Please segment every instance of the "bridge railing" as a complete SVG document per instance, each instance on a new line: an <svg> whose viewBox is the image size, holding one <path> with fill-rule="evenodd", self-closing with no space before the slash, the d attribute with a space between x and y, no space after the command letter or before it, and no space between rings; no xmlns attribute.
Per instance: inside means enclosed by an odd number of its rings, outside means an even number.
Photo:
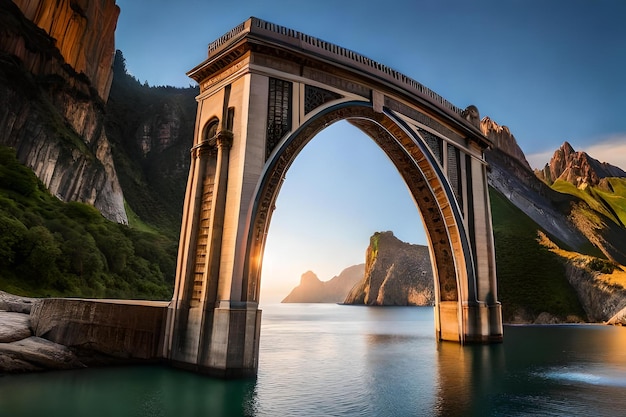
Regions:
<svg viewBox="0 0 626 417"><path fill-rule="evenodd" d="M317 52L322 52L325 56L331 55L339 61L348 60L371 73L376 73L404 88L426 98L444 108L462 117L463 110L448 101L441 96L417 81L387 66L351 50L283 26L252 17L234 28L208 45L208 56L210 57L218 52L232 40L242 37L247 33L256 33L266 35L277 35L282 41L302 49Z"/></svg>

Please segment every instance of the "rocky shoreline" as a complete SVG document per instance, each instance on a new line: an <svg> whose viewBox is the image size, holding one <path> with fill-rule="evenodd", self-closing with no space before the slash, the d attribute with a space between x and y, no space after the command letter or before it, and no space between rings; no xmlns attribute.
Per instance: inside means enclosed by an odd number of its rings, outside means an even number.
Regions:
<svg viewBox="0 0 626 417"><path fill-rule="evenodd" d="M31 325L30 313L37 299L17 296L0 291L0 374L9 373L34 372L38 371L81 368L86 367L68 347L34 335Z"/></svg>
<svg viewBox="0 0 626 417"><path fill-rule="evenodd" d="M0 291L0 375L7 374L129 364L163 362L162 341L163 327L169 302L130 300L97 300L65 298L50 298L40 299L18 296Z"/></svg>

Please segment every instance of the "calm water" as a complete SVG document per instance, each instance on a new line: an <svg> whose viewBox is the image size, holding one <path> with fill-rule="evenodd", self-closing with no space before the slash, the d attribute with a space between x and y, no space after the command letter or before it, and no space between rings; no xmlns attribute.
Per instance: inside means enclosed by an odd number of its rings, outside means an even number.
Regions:
<svg viewBox="0 0 626 417"><path fill-rule="evenodd" d="M143 367L96 369L0 377L0 416L293 416L617 416L626 414L626 329L596 325L562 326L505 326L505 342L499 345L462 347L451 343L435 343L432 308L375 308L321 304L264 305L258 379L239 381L221 381L165 367Z"/></svg>

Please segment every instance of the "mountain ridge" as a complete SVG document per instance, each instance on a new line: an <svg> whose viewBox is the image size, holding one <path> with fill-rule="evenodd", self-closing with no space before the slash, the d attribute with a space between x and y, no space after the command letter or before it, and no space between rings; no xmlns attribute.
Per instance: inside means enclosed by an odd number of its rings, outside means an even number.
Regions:
<svg viewBox="0 0 626 417"><path fill-rule="evenodd" d="M358 264L346 268L338 275L327 281L321 281L314 272L308 271L302 274L300 284L293 289L281 302L284 303L339 303L343 302L350 289L360 280L364 273L365 269L365 264Z"/></svg>

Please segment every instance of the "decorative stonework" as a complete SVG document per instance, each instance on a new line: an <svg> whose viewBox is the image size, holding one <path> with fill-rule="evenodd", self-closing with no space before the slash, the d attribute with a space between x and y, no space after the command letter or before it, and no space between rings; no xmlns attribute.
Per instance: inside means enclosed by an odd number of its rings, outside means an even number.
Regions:
<svg viewBox="0 0 626 417"><path fill-rule="evenodd" d="M419 134L427 145L431 151L433 155L439 164L443 167L443 140L437 136L429 132L419 128Z"/></svg>
<svg viewBox="0 0 626 417"><path fill-rule="evenodd" d="M458 203L461 208L463 207L462 200L462 187L461 183L462 179L461 175L460 156L460 152L457 148L450 144L447 144L447 177Z"/></svg>
<svg viewBox="0 0 626 417"><path fill-rule="evenodd" d="M329 102L342 98L343 96L334 92L324 89L308 85L305 85L304 112L306 114L310 113L313 110Z"/></svg>
<svg viewBox="0 0 626 417"><path fill-rule="evenodd" d="M394 111L404 115L419 123L432 129L440 133L450 139L457 141L463 140L463 137L458 134L434 119L417 110L402 103L386 96L385 99L385 106Z"/></svg>
<svg viewBox="0 0 626 417"><path fill-rule="evenodd" d="M354 94L358 95L365 98L369 98L371 94L371 89L368 88L359 83L345 79L329 73L311 68L304 68L303 72L303 76L311 80Z"/></svg>
<svg viewBox="0 0 626 417"><path fill-rule="evenodd" d="M200 91L203 92L205 91L213 85L225 79L241 70L249 64L249 59L244 59L227 68L227 69L217 75L201 82L200 87Z"/></svg>
<svg viewBox="0 0 626 417"><path fill-rule="evenodd" d="M275 78L269 78L268 111L266 145L266 159L270 155L283 136L291 129L292 99L292 92L293 86L291 82Z"/></svg>

